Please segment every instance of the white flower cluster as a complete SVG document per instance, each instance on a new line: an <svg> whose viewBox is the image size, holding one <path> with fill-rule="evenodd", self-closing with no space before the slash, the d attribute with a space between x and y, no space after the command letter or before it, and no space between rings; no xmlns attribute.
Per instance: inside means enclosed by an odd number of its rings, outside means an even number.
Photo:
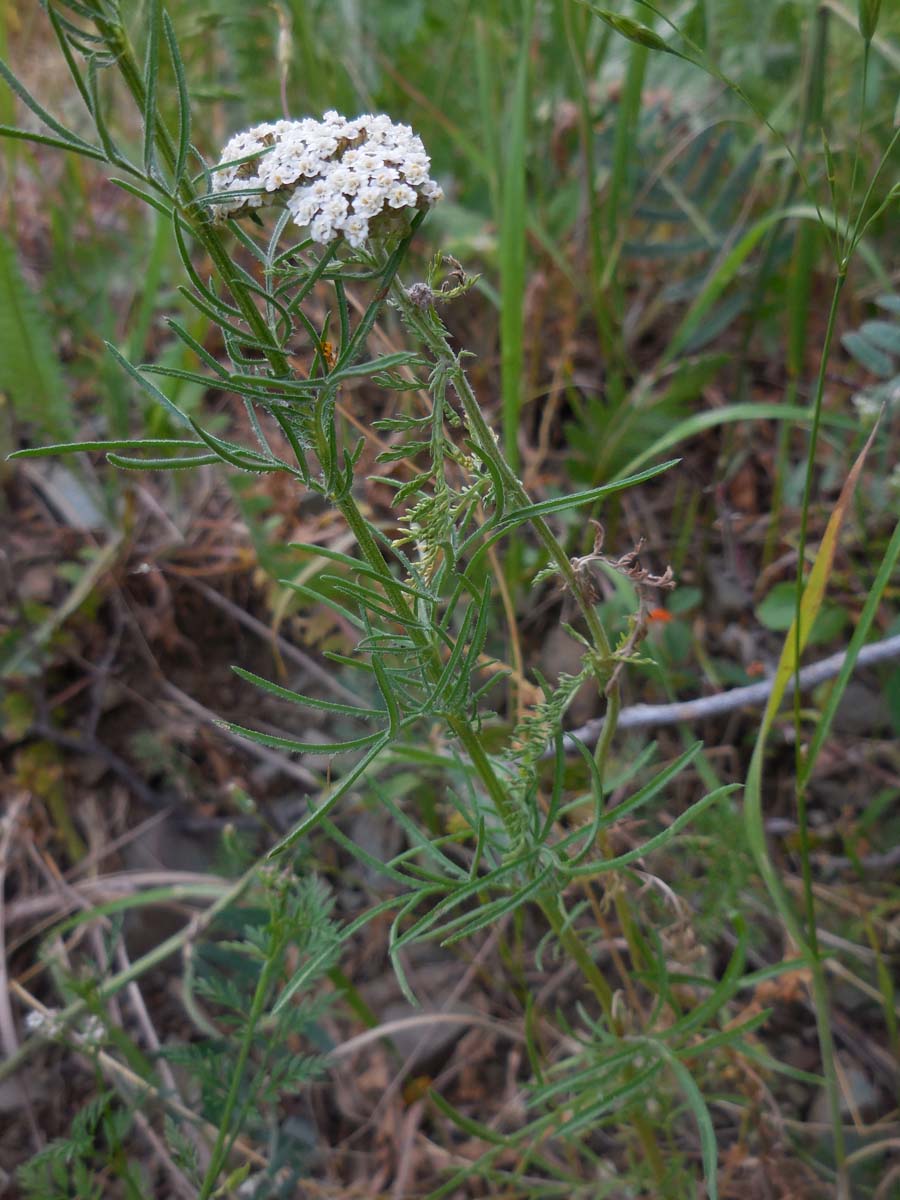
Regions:
<svg viewBox="0 0 900 1200"><path fill-rule="evenodd" d="M360 248L373 231L390 225L390 217L409 207L428 207L441 198L442 189L429 175L430 161L421 140L408 125L394 124L387 116L367 114L350 120L331 110L319 121L310 118L261 124L232 137L223 149L220 168L212 174L215 192L235 192L233 198L216 200L215 209L223 217L282 198L298 227L309 227L313 240L324 244L343 236L352 247Z"/></svg>
<svg viewBox="0 0 900 1200"><path fill-rule="evenodd" d="M40 1033L49 1038L58 1037L62 1030L62 1026L57 1017L57 1010L51 1008L46 1010L34 1009L29 1011L24 1018L24 1023L27 1030L33 1033Z"/></svg>
<svg viewBox="0 0 900 1200"><path fill-rule="evenodd" d="M25 1027L29 1032L40 1034L46 1038L56 1040L63 1038L64 1028L57 1009L50 1008L45 1010L32 1010L27 1013L24 1020ZM72 1038L75 1043L86 1047L99 1046L105 1041L106 1034L103 1021L97 1015L87 1015L80 1028L72 1031Z"/></svg>

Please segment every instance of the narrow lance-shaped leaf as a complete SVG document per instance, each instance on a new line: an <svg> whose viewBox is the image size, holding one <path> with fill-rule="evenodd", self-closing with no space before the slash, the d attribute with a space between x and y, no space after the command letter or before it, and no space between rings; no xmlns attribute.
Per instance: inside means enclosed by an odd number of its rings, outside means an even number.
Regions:
<svg viewBox="0 0 900 1200"><path fill-rule="evenodd" d="M578 0L579 3L583 3L590 11L627 40L650 49L668 53L680 58L685 57L682 53L671 46L657 33L649 27L629 17L599 7L585 0Z"/></svg>
<svg viewBox="0 0 900 1200"><path fill-rule="evenodd" d="M214 453L185 457L162 458L148 459L133 459L114 453L108 453L107 460L111 465L120 469L149 471L154 470L175 470L188 469L208 465L213 465L221 461L220 457Z"/></svg>
<svg viewBox="0 0 900 1200"><path fill-rule="evenodd" d="M799 630L795 619L786 636L763 718L747 777L745 807L745 826L751 851L775 905L790 934L807 955L809 950L792 902L768 853L762 807L762 769L767 738L782 702L788 681L800 669L796 652L803 650L823 600L828 579L831 573L841 529L853 497L864 462L878 429L876 425L847 477L827 526L801 599Z"/></svg>
<svg viewBox="0 0 900 1200"><path fill-rule="evenodd" d="M118 364L135 380L144 392L163 407L173 418L178 423L185 426L191 426L191 420L159 389L143 377L136 367L125 358L116 347L107 341L105 345Z"/></svg>
<svg viewBox="0 0 900 1200"><path fill-rule="evenodd" d="M772 689L763 719L763 729L768 730L780 706L787 682L799 668L796 656L797 647L802 653L823 601L828 580L831 574L840 533L856 488L867 455L873 443L878 427L877 422L847 477L826 527L825 532L801 599L799 637L796 628L796 619L788 631L776 671Z"/></svg>
<svg viewBox="0 0 900 1200"><path fill-rule="evenodd" d="M224 728L235 734L262 745L301 754L314 754L335 755L361 749L384 737L382 731L376 732L343 742L333 743L305 742L277 735L270 735L230 722L217 722Z"/></svg>
<svg viewBox="0 0 900 1200"><path fill-rule="evenodd" d="M232 671L242 679L280 698L302 706L365 719L384 716L384 710L354 706L308 696L283 687L240 667L233 666Z"/></svg>
<svg viewBox="0 0 900 1200"><path fill-rule="evenodd" d="M97 153L96 148L59 122L45 109L41 106L3 60L0 60L0 76L33 113L70 148L93 154Z"/></svg>
<svg viewBox="0 0 900 1200"><path fill-rule="evenodd" d="M860 33L866 43L870 43L876 33L880 17L881 0L858 0L858 21Z"/></svg>
<svg viewBox="0 0 900 1200"><path fill-rule="evenodd" d="M729 784L716 789L691 806L681 814L664 830L633 850L612 859L602 860L577 867L567 872L572 878L598 875L618 869L635 861L667 844L684 828L703 812L713 804L740 789L739 784Z"/></svg>
<svg viewBox="0 0 900 1200"><path fill-rule="evenodd" d="M144 129L143 144L143 162L146 175L152 178L156 169L156 156L155 149L157 110L157 86L159 70L159 43L160 9L159 0L148 0L148 12L146 20L147 34L147 41L144 71L144 103L142 116Z"/></svg>
<svg viewBox="0 0 900 1200"><path fill-rule="evenodd" d="M800 782L803 787L810 776L819 753L826 740L839 704L854 669L858 655L864 643L880 605L883 594L895 574L900 556L900 521L897 522L876 577L871 586L861 614L858 619L839 674L829 693L828 699L820 715L805 759Z"/></svg>
<svg viewBox="0 0 900 1200"><path fill-rule="evenodd" d="M657 1039L645 1038L639 1042L652 1050L663 1060L674 1075L689 1107L697 1123L700 1139L705 1187L708 1200L718 1200L717 1141L711 1118L702 1095L689 1070L672 1051Z"/></svg>
<svg viewBox="0 0 900 1200"><path fill-rule="evenodd" d="M69 442L18 450L9 455L9 459L26 458L54 457L64 454L80 452L106 452L124 449L131 450L140 450L179 449L202 446L201 442L192 440L159 438L161 439L133 439Z"/></svg>
<svg viewBox="0 0 900 1200"><path fill-rule="evenodd" d="M509 94L508 127L501 156L500 194L501 198L499 252L501 302L500 315L501 376L503 445L507 460L514 471L519 470L518 433L523 398L524 360L524 298L526 291L526 235L527 215L526 192L526 168L530 81L531 32L534 18L534 4L530 3L523 7L515 76Z"/></svg>
<svg viewBox="0 0 900 1200"><path fill-rule="evenodd" d="M163 28L175 75L178 98L178 109L179 123L174 172L174 188L178 189L184 178L188 152L190 147L191 119L190 101L184 67L173 26L169 14L163 11Z"/></svg>

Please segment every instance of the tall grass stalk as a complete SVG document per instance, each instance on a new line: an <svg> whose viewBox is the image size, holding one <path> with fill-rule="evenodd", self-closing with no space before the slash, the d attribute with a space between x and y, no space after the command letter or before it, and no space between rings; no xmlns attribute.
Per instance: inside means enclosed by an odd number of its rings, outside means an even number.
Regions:
<svg viewBox="0 0 900 1200"><path fill-rule="evenodd" d="M522 0L520 39L507 119L508 125L502 159L499 243L501 302L500 348L503 434L505 457L514 471L518 471L519 461L518 439L525 373L524 336L524 307L526 280L526 151L530 105L530 62L534 4L533 0Z"/></svg>

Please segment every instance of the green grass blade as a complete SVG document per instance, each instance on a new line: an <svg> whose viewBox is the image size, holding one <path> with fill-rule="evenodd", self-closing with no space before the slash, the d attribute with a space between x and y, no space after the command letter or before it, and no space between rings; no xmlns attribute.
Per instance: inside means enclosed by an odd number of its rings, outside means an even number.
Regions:
<svg viewBox="0 0 900 1200"><path fill-rule="evenodd" d="M876 577L871 586L851 639L840 671L832 687L826 704L818 719L813 737L805 757L800 786L805 786L812 773L817 758L828 736L838 706L855 667L856 660L879 609L884 591L894 577L900 557L900 521L895 528Z"/></svg>
<svg viewBox="0 0 900 1200"><path fill-rule="evenodd" d="M529 60L533 14L533 0L524 0L520 47L510 102L506 148L502 165L499 247L501 308L500 321L502 425L505 456L513 470L518 470L519 457L517 439L524 391L524 301L526 278L526 146L529 105Z"/></svg>
<svg viewBox="0 0 900 1200"><path fill-rule="evenodd" d="M142 471L161 470L176 470L189 469L206 465L213 465L221 462L220 456L213 453L184 457L141 459L130 458L114 453L109 453L106 457L111 466L121 469Z"/></svg>
<svg viewBox="0 0 900 1200"><path fill-rule="evenodd" d="M66 388L48 326L36 299L22 276L14 249L9 241L0 233L0 389L10 396L20 418L32 421L50 435L57 437L71 435L73 426Z"/></svg>
<svg viewBox="0 0 900 1200"><path fill-rule="evenodd" d="M703 1168L708 1200L718 1200L718 1167L716 1135L709 1112L699 1089L687 1067L662 1043L653 1039L642 1039L642 1044L649 1046L662 1058L675 1076L687 1103L697 1123L700 1139Z"/></svg>

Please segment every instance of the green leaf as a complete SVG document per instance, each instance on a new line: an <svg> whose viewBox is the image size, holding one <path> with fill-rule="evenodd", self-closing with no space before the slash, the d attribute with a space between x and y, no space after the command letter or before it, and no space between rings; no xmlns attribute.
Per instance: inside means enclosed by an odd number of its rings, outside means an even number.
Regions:
<svg viewBox="0 0 900 1200"><path fill-rule="evenodd" d="M696 1120L699 1132L705 1184L708 1200L718 1200L717 1163L717 1145L715 1132L710 1115L701 1093L688 1068L660 1041L648 1038L640 1040L641 1044L650 1047L666 1064L674 1074L688 1106Z"/></svg>
<svg viewBox="0 0 900 1200"><path fill-rule="evenodd" d="M330 385L347 378L361 376L368 376L374 373L399 366L422 366L426 365L420 354L409 352L395 352L378 358L336 370L328 375L327 380Z"/></svg>
<svg viewBox="0 0 900 1200"><path fill-rule="evenodd" d="M708 313L727 287L737 276L747 259L771 228L788 220L800 220L813 221L833 230L841 230L840 218L828 210L797 204L776 210L765 215L746 230L724 258L716 262L701 290L678 326L662 359L663 364L671 363L689 344L705 321Z"/></svg>
<svg viewBox="0 0 900 1200"><path fill-rule="evenodd" d="M885 379L891 377L894 373L894 365L889 355L875 345L860 331L851 331L842 335L841 342L845 349L870 373Z"/></svg>
<svg viewBox="0 0 900 1200"><path fill-rule="evenodd" d="M219 721L219 725L233 733L265 746L287 750L293 753L332 755L354 751L370 745L383 737L383 731L379 731L343 742L333 743L304 742L282 736L270 735L231 722Z"/></svg>
<svg viewBox="0 0 900 1200"><path fill-rule="evenodd" d="M144 70L143 141L143 160L145 173L149 177L154 176L156 164L156 153L155 146L157 111L157 86L159 70L159 39L160 11L159 0L148 0L146 18L147 40Z"/></svg>
<svg viewBox="0 0 900 1200"><path fill-rule="evenodd" d="M0 59L0 78L4 79L10 88L41 121L56 134L68 148L94 156L98 154L97 149L57 121L49 112L40 105L10 69L4 61Z"/></svg>
<svg viewBox="0 0 900 1200"><path fill-rule="evenodd" d="M592 824L593 837L602 830L611 826L628 814L645 805L657 795L692 762L703 749L703 743L698 741L670 764L662 770L636 793L615 807L599 814ZM563 841L561 848L570 840L576 840L582 836L584 830L577 830ZM579 749L584 757L586 748L578 742ZM583 853L593 844L593 838L585 846ZM591 767L596 771L592 756L589 760ZM595 789L598 783L592 773ZM572 860L573 866L577 861L577 857Z"/></svg>
<svg viewBox="0 0 900 1200"><path fill-rule="evenodd" d="M864 323L860 328L859 332L872 344L894 356L900 356L900 324L877 320L873 320Z"/></svg>
<svg viewBox="0 0 900 1200"><path fill-rule="evenodd" d="M177 423L186 426L191 426L191 421L166 395L141 375L137 368L124 357L112 343L106 341L105 345L115 360L138 384L143 391L152 399L161 405Z"/></svg>
<svg viewBox="0 0 900 1200"><path fill-rule="evenodd" d="M860 33L866 43L871 42L877 30L881 7L881 0L858 0L858 22Z"/></svg>
<svg viewBox="0 0 900 1200"><path fill-rule="evenodd" d="M499 255L501 299L500 324L502 416L503 444L506 458L513 470L519 469L518 438L521 409L524 397L524 300L526 289L526 227L527 223L526 178L527 142L530 92L529 75L534 5L524 7L519 38L518 60L509 100L508 124L501 155L499 233Z"/></svg>
<svg viewBox="0 0 900 1200"><path fill-rule="evenodd" d="M173 26L168 13L163 11L163 28L174 71L178 96L178 115L179 119L178 138L174 171L174 186L177 191L183 179L186 167L187 155L190 147L191 119L190 101L184 67Z"/></svg>
<svg viewBox="0 0 900 1200"><path fill-rule="evenodd" d="M361 718L384 717L384 710L358 707L320 699L301 694L276 684L240 667L232 666L232 671L242 679L280 698L303 706Z"/></svg>
<svg viewBox="0 0 900 1200"><path fill-rule="evenodd" d="M18 450L9 455L9 459L47 457L78 452L107 452L122 449L134 450L143 449L175 449L200 446L202 443L190 440L161 438L157 439L135 439L71 442Z"/></svg>
<svg viewBox="0 0 900 1200"><path fill-rule="evenodd" d="M618 869L648 854L665 845L692 821L713 804L740 789L739 784L728 784L716 789L697 801L681 814L664 830L633 850L612 859L600 860L577 867L566 873L572 877L594 876Z"/></svg>
<svg viewBox="0 0 900 1200"><path fill-rule="evenodd" d="M580 492L543 501L507 513L503 520L503 532L508 532L510 528L533 520L537 517L543 517L595 502L605 496L639 484L651 479L677 465L681 459L672 459L638 473L613 482Z"/></svg>
<svg viewBox="0 0 900 1200"><path fill-rule="evenodd" d="M71 142L65 139L28 131L4 124L0 124L0 136L13 140L21 140L49 146L54 148L73 152L94 160L106 162L106 155L98 148Z"/></svg>
<svg viewBox="0 0 900 1200"><path fill-rule="evenodd" d="M110 465L122 469L147 471L152 470L175 470L188 469L206 465L213 465L221 461L220 457L213 453L186 457L143 459L128 458L114 453L109 453L106 457Z"/></svg>
<svg viewBox="0 0 900 1200"><path fill-rule="evenodd" d="M810 419L809 409L805 407L764 402L760 403L744 402L695 414L676 424L627 463L620 474L633 471L650 459L668 451L677 445L719 425L748 420L777 420L808 423ZM827 413L822 416L823 423L850 430L858 428L855 420L847 415L838 413Z"/></svg>
<svg viewBox="0 0 900 1200"><path fill-rule="evenodd" d="M654 30L626 16L600 8L586 0L578 0L579 3L584 3L587 8L620 35L632 42L650 49L672 54L680 58L685 58L683 54L672 47Z"/></svg>

